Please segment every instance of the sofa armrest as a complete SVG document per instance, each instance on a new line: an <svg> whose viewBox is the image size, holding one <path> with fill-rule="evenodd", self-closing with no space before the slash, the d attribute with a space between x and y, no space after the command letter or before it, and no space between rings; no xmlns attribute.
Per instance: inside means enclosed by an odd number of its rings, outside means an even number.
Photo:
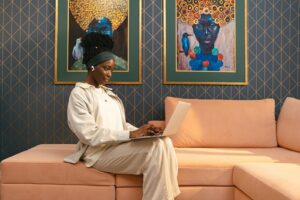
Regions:
<svg viewBox="0 0 300 200"><path fill-rule="evenodd" d="M161 120L152 120L147 123L155 126L158 127L159 127L163 129L165 128L165 121Z"/></svg>

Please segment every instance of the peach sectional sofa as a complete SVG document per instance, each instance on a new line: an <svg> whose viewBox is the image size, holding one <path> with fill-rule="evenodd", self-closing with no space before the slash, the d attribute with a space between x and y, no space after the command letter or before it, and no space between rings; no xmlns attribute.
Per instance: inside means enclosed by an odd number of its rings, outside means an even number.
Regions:
<svg viewBox="0 0 300 200"><path fill-rule="evenodd" d="M275 104L273 99L255 100L215 100L183 99L171 97L167 97L165 101L166 123L179 100L193 103L181 126L179 133L171 138L175 146L179 164L179 171L178 180L182 192L176 200L247 200L251 199L258 200L300 200L300 100L292 98L287 98L281 110L277 124L275 120ZM103 200L140 200L142 195L142 176L122 175L111 174L97 171L92 168L87 168L81 163L73 165L62 162L64 157L74 151L76 145L70 144L43 144L6 159L1 162L2 178L2 200L54 200L92 200L96 199ZM150 122L164 127L165 122L161 121Z"/></svg>

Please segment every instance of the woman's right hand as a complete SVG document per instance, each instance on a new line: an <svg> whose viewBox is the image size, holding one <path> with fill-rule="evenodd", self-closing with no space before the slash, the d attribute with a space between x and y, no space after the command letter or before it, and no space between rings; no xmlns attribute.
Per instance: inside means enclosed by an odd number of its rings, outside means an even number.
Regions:
<svg viewBox="0 0 300 200"><path fill-rule="evenodd" d="M146 124L142 126L138 129L134 131L130 131L130 138L134 138L144 136L151 135L155 135L160 134L162 133L158 132L162 130L159 128L153 127L155 126L148 124Z"/></svg>
<svg viewBox="0 0 300 200"><path fill-rule="evenodd" d="M151 125L147 124L146 124L142 126L138 129L134 131L130 131L130 138L135 138L137 137L146 136L148 132L148 128L149 129Z"/></svg>

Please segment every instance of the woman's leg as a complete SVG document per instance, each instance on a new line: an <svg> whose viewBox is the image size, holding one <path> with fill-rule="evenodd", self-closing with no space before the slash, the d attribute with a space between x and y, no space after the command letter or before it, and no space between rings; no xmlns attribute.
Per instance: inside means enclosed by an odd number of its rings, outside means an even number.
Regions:
<svg viewBox="0 0 300 200"><path fill-rule="evenodd" d="M177 180L178 168L177 160L174 148L172 143L170 139L166 137L158 140L159 144L157 144L149 159L145 165L143 172L144 177L143 186L143 199L146 200L150 199L157 200L163 199L166 200L173 200L180 193Z"/></svg>
<svg viewBox="0 0 300 200"><path fill-rule="evenodd" d="M170 138L166 137L163 139L167 156L166 156L170 163L170 167L168 171L169 171L170 175L169 174L171 186L174 196L175 197L179 195L180 193L180 191L178 185L178 178L177 180L178 174L178 166L176 154L174 149L173 144Z"/></svg>
<svg viewBox="0 0 300 200"><path fill-rule="evenodd" d="M178 169L176 155L172 143L169 138L165 138L161 139L157 138L150 139L138 140L110 147L102 153L99 159L93 167L99 170L119 174L132 174L137 175L144 174L143 193L143 200L172 200L180 193L179 190L177 180L177 173Z"/></svg>

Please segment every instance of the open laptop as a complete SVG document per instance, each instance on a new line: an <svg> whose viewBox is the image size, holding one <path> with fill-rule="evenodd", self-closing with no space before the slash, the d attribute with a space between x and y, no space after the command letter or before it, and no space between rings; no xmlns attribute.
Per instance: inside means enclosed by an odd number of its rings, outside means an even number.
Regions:
<svg viewBox="0 0 300 200"><path fill-rule="evenodd" d="M143 136L135 138L130 138L130 140L136 140L148 138L162 137L167 136L173 135L177 133L180 127L180 126L186 115L190 106L190 103L179 101L176 106L174 111L169 121L162 134L159 135Z"/></svg>

